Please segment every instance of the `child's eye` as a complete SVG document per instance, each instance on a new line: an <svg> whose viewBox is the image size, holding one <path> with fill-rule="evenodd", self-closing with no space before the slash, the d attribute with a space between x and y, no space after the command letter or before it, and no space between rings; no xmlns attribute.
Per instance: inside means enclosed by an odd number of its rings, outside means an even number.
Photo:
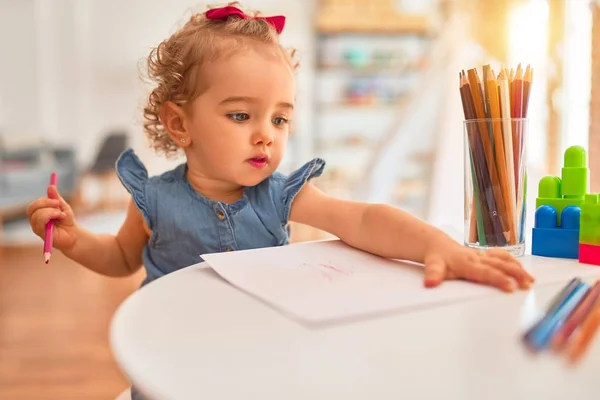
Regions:
<svg viewBox="0 0 600 400"><path fill-rule="evenodd" d="M286 124L288 121L286 118L282 117L277 117L272 120L272 121L274 125L279 126Z"/></svg>
<svg viewBox="0 0 600 400"><path fill-rule="evenodd" d="M249 119L249 115L246 113L230 113L232 114L228 114L228 117L233 120L237 122L241 122L245 121Z"/></svg>

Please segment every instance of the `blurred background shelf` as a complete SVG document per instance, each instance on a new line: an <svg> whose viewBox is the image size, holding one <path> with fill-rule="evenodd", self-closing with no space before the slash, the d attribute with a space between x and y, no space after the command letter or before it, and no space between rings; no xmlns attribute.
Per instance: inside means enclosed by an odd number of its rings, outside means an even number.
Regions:
<svg viewBox="0 0 600 400"><path fill-rule="evenodd" d="M315 123L315 152L327 161L328 166L319 184L330 192L351 200L383 202L409 209L422 218L426 218L430 180L435 154L436 126L430 126L430 118L419 118L423 122L413 126L407 113L424 113L425 109L409 109L419 97L426 97L424 78L432 65L432 52L443 25L435 25L431 13L427 15L405 14L389 0L371 1L367 7L365 2L350 0L320 1L316 19L315 91L314 107ZM427 157L414 157L418 154L427 154Z"/></svg>
<svg viewBox="0 0 600 400"><path fill-rule="evenodd" d="M379 0L362 1L358 0L325 0L320 2L315 24L317 31L323 34L371 34L388 35L403 34L427 36L431 34L434 28L429 15L420 15L406 12L396 7L393 1Z"/></svg>

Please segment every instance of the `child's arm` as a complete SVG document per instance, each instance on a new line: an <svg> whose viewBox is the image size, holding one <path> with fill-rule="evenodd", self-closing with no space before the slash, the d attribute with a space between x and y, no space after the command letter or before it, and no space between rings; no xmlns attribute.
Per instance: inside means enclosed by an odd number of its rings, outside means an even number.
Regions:
<svg viewBox="0 0 600 400"><path fill-rule="evenodd" d="M533 280L513 257L504 251L476 252L461 245L435 227L407 213L389 205L377 204L368 204L337 199L326 195L309 182L299 193L292 204L290 219L296 222L312 226L333 234L349 245L383 257L413 261L425 264L426 286L437 286L443 279L463 278L500 287L506 290L514 289L514 279L523 287L528 287Z"/></svg>
<svg viewBox="0 0 600 400"><path fill-rule="evenodd" d="M436 246L452 246L456 243L443 232L415 217L399 209L383 204L371 204L342 200L328 196L311 184L307 184L297 196L292 206L290 220L312 226L330 233L336 236L351 246L385 257L424 263L427 247Z"/></svg>
<svg viewBox="0 0 600 400"><path fill-rule="evenodd" d="M126 219L116 236L107 234L96 234L86 230L76 223L73 211L69 205L59 194L54 186L49 186L48 191L48 196L34 201L29 206L27 212L32 229L39 237L44 238L46 223L51 219L55 220L53 241L54 247L70 258L87 268L102 275L117 277L130 275L137 271L142 265L142 250L148 240L150 232L145 227L143 218L133 203L129 205Z"/></svg>
<svg viewBox="0 0 600 400"><path fill-rule="evenodd" d="M103 234L96 234L79 227L75 245L70 249L63 251L65 255L89 269L100 274L113 277L130 276L142 267L142 252L149 238L149 232L145 227L145 223L141 214L134 204L130 202L126 218L117 235Z"/></svg>

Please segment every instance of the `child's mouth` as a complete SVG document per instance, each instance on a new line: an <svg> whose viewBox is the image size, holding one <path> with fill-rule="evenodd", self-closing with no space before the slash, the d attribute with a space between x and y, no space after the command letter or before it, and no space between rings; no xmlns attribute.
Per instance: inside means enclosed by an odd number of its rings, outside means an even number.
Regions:
<svg viewBox="0 0 600 400"><path fill-rule="evenodd" d="M248 161L253 167L258 168L262 168L266 166L267 164L267 158L265 157L255 157L248 160Z"/></svg>

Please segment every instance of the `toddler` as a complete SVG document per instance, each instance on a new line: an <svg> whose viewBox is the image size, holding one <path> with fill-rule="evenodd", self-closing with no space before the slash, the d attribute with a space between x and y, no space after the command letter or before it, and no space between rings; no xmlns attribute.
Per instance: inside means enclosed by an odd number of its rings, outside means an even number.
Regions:
<svg viewBox="0 0 600 400"><path fill-rule="evenodd" d="M478 252L458 244L444 233L415 217L388 205L359 203L329 197L309 181L323 172L326 163L317 157L286 176L277 171L285 150L295 107L294 59L279 45L278 36L284 28L285 17L246 16L239 8L230 5L195 15L177 32L154 49L148 59L149 76L156 82L144 110L144 128L154 149L167 155L185 153L185 163L159 176L149 177L146 169L132 149L125 150L116 163L118 176L132 197L124 223L116 235L94 234L77 225L72 210L52 185L48 189L48 196L36 200L27 207L32 230L43 239L45 223L55 219L54 247L89 269L108 276L127 276L144 266L146 270L146 283L183 267L200 262L198 254L284 245L288 243L288 221L294 221L329 232L351 246L386 257L415 261L425 265L425 286L436 286L446 279L461 278L498 287L508 291L527 287L534 280L508 252L497 250Z"/></svg>
<svg viewBox="0 0 600 400"><path fill-rule="evenodd" d="M309 182L323 173L325 162L317 157L286 176L277 171L285 150L295 107L295 59L280 44L278 38L284 27L285 17L249 16L231 4L195 15L178 31L152 51L148 59L149 75L155 83L144 110L144 129L154 149L167 155L185 154L185 162L160 176L149 177L146 168L131 148L125 151L116 162L117 174L132 197L125 221L116 235L91 233L78 225L71 208L52 185L48 188L47 197L33 201L27 209L32 230L43 239L45 224L51 219L55 220L53 244L57 250L89 269L106 276L127 276L144 267L147 273L143 284L200 261L199 254L286 245L289 239L288 222L293 221L329 232L349 245L385 257L424 263L424 285L433 287L448 279L463 279L494 286L505 291L528 287L534 280L508 252L497 250L478 252L461 245L436 228L396 208L382 204L368 204L332 198Z"/></svg>

